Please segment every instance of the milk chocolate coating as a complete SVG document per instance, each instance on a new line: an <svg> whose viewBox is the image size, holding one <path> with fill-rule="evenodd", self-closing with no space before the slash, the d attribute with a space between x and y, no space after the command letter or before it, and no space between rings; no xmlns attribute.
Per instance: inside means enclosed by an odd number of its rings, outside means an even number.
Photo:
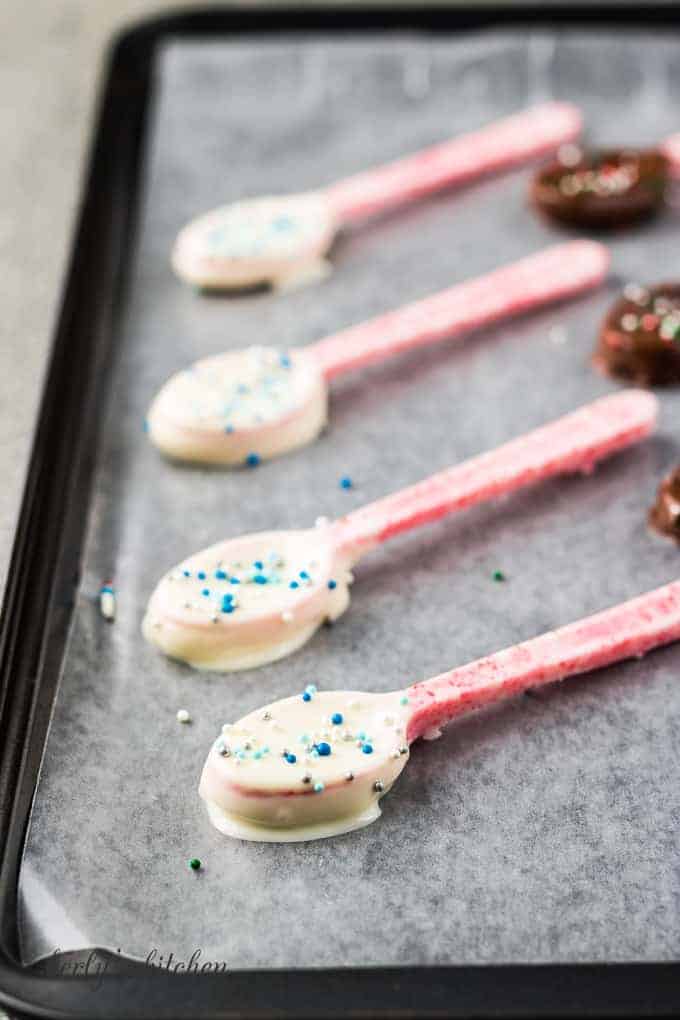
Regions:
<svg viewBox="0 0 680 1020"><path fill-rule="evenodd" d="M663 385L680 383L680 283L667 283L650 288L628 285L623 295L612 307L602 325L594 357L594 365L612 375L642 385Z"/></svg>
<svg viewBox="0 0 680 1020"><path fill-rule="evenodd" d="M656 501L649 513L649 522L660 533L671 537L680 543L680 465L666 476L659 487Z"/></svg>
<svg viewBox="0 0 680 1020"><path fill-rule="evenodd" d="M613 229L627 225L651 215L658 210L663 200L668 178L668 159L658 150L618 149L584 152L574 146L567 146L554 162L538 171L533 179L531 196L536 207L552 218L572 226Z"/></svg>

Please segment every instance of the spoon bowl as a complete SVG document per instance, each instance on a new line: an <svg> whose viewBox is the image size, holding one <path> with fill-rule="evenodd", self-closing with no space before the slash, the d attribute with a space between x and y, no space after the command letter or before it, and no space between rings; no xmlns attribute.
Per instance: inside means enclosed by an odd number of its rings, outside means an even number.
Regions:
<svg viewBox="0 0 680 1020"><path fill-rule="evenodd" d="M233 726L226 726L210 751L199 786L214 826L225 834L247 839L282 842L314 839L346 832L367 825L380 815L379 801L397 779L410 756L406 736L406 708L399 694L369 694L357 692L317 692L313 685L301 693L247 715Z"/></svg>
<svg viewBox="0 0 680 1020"><path fill-rule="evenodd" d="M177 274L191 284L204 290L241 289L268 283L281 287L303 277L313 277L326 274L324 257L331 246L339 225L330 202L323 192L310 192L301 194L259 197L236 202L219 208L196 219L179 232L172 254L172 263Z"/></svg>
<svg viewBox="0 0 680 1020"><path fill-rule="evenodd" d="M224 466L255 465L262 459L269 459L305 445L316 438L327 422L328 406L328 387L315 359L303 349L289 352L270 347L254 346L204 359L169 379L153 401L147 417L148 431L153 442L167 456L174 459Z"/></svg>
<svg viewBox="0 0 680 1020"><path fill-rule="evenodd" d="M351 576L336 552L329 525L313 529L256 533L221 542L187 559L163 577L151 597L143 623L144 636L168 656L188 663L196 668L229 671L246 669L282 658L301 647L324 621L337 619L349 605L348 586Z"/></svg>

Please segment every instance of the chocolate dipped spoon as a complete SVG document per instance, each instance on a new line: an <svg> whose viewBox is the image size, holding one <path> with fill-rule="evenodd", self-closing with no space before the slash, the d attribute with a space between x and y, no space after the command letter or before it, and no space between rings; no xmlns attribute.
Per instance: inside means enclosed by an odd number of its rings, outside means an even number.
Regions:
<svg viewBox="0 0 680 1020"><path fill-rule="evenodd" d="M390 790L408 761L410 745L418 738L432 734L457 717L519 693L635 657L680 638L680 580L625 603L396 692L376 694L347 691L318 692L313 685L298 695L265 706L232 725L224 726L205 763L198 790L218 831L233 837L262 842L294 842L338 835L368 825L380 816L379 799Z"/></svg>
<svg viewBox="0 0 680 1020"><path fill-rule="evenodd" d="M172 255L173 268L187 282L204 289L244 288L266 283L279 287L306 282L326 274L331 266L325 258L339 230L425 195L537 157L578 136L582 126L579 110L568 103L549 103L519 113L391 163L355 175L320 190L297 194L246 199L217 209L192 221L178 235Z"/></svg>
<svg viewBox="0 0 680 1020"><path fill-rule="evenodd" d="M645 391L631 390L600 399L508 443L434 475L413 486L312 529L252 534L221 542L185 560L163 577L151 597L143 625L144 636L167 655L203 669L233 671L254 667L280 659L302 646L324 621L336 619L348 608L352 566L373 548L395 536L464 509L561 474L589 470L599 460L645 438L655 427L658 401Z"/></svg>
<svg viewBox="0 0 680 1020"><path fill-rule="evenodd" d="M680 175L680 134L671 137L657 147L648 149L627 148L595 150L586 150L574 144L567 144L560 149L555 160L535 173L531 188L531 200L538 209L552 219L567 225L582 228L613 229L624 227L654 214L662 208L670 181Z"/></svg>
<svg viewBox="0 0 680 1020"><path fill-rule="evenodd" d="M642 385L669 385L680 383L680 283L676 282L647 287L632 283L626 286L620 299L614 303L601 326L593 359L596 367L613 376Z"/></svg>
<svg viewBox="0 0 680 1020"><path fill-rule="evenodd" d="M466 335L473 330L574 295L601 284L610 265L607 248L593 241L574 241L552 247L431 296L342 331L303 348L287 351L266 347L253 347L224 353L199 362L172 377L155 397L146 419L151 440L166 455L181 460L229 466L258 463L312 442L327 422L328 383L342 373L369 365L407 350Z"/></svg>

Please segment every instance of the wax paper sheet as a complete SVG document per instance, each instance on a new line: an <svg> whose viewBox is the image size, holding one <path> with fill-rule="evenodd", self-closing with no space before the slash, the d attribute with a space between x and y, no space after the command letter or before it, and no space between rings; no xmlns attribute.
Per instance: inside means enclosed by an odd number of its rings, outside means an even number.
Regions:
<svg viewBox="0 0 680 1020"><path fill-rule="evenodd" d="M153 951L247 967L669 959L679 954L680 647L554 687L457 722L437 743L418 743L377 824L334 840L283 846L231 841L212 830L196 790L204 756L222 723L315 681L320 687L389 690L516 642L668 581L679 574L678 551L646 529L646 512L662 473L679 458L677 392L664 392L659 436L601 466L593 476L563 479L400 538L361 562L348 614L286 661L236 676L202 674L162 658L139 634L145 603L160 575L184 556L222 538L251 530L310 525L319 514L337 515L507 439L618 387L591 370L589 356L600 319L623 281L665 278L677 271L678 219L673 213L612 239L613 275L600 292L458 342L404 356L333 384L331 428L315 445L253 471L192 470L163 461L141 427L149 401L168 375L198 357L253 343L297 346L564 238L527 208L528 168L420 203L343 238L334 252L335 273L320 284L293 293L207 298L176 281L167 260L175 232L191 217L221 202L253 194L311 188L554 96L581 104L592 141L650 143L679 127L680 71L675 37L597 32L494 31L460 36L383 35L172 42L159 59L139 237L110 389L80 590L21 872L20 907L24 958L95 944L145 959ZM107 578L118 590L118 618L110 625L99 613L96 593ZM179 707L192 713L188 726L175 721ZM198 874L186 867L194 855L204 863Z"/></svg>

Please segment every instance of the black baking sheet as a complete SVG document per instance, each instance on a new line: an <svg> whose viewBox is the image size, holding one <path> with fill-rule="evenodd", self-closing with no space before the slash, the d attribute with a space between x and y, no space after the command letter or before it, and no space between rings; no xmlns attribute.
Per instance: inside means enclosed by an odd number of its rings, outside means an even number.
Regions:
<svg viewBox="0 0 680 1020"><path fill-rule="evenodd" d="M611 241L615 271L601 292L474 338L379 366L334 385L331 430L317 445L250 473L191 470L162 462L142 433L145 406L168 374L197 357L254 342L296 346L563 238L526 208L527 169L432 199L340 241L331 279L296 293L223 299L199 297L174 280L166 259L173 237L185 220L216 203L244 195L309 188L547 98L571 99L583 107L590 137L602 143L649 143L676 129L680 83L676 40L663 32L501 30L434 38L411 33L201 41L175 39L161 53L138 245L108 399L81 585L26 846L20 881L20 926L23 960L97 944L143 960L153 951L187 960L195 950L231 969L451 964L674 960L678 954L678 650L671 649L459 722L436 744L421 744L375 825L332 841L282 846L229 842L211 829L195 791L202 760L221 723L306 684L387 690L542 631L674 578L676 551L646 531L645 513L661 473L678 458L676 394L664 393L659 437L599 468L594 477L562 480L395 541L359 567L350 613L287 661L231 678L199 673L163 659L144 643L138 629L146 600L161 572L193 550L241 531L310 524L319 513L340 514L618 387L592 372L587 360L599 320L622 281L665 277L674 263L678 220L673 214ZM109 627L99 615L95 593L109 577L119 590L117 622ZM179 706L192 712L190 727L174 721ZM205 862L198 876L185 867L190 855ZM348 493L337 486L344 473L356 482Z"/></svg>

